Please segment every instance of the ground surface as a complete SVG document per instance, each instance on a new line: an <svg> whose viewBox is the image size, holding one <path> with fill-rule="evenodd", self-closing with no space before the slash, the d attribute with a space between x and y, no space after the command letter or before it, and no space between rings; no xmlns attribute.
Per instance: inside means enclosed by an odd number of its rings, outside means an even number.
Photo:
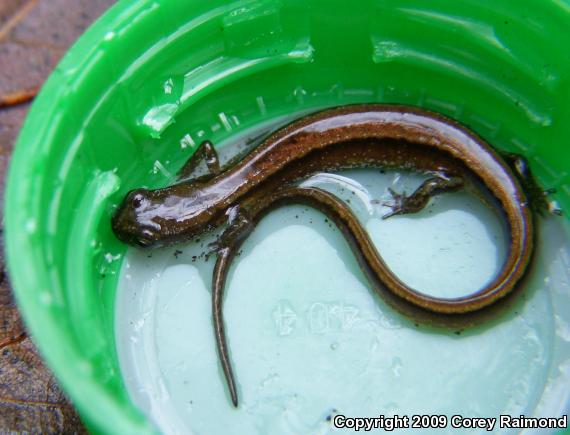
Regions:
<svg viewBox="0 0 570 435"><path fill-rule="evenodd" d="M29 102L17 102L29 98L41 85L67 49L93 20L114 3L114 0L0 0L0 209L3 223L3 196L6 171L14 143L30 105ZM13 299L8 279L4 271L3 244L0 253L0 433L86 433L72 405L59 388L53 376L43 363L21 320Z"/></svg>

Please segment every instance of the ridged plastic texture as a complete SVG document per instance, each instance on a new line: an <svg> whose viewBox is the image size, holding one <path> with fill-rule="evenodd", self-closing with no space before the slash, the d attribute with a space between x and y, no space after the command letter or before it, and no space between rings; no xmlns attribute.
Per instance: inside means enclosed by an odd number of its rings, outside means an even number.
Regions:
<svg viewBox="0 0 570 435"><path fill-rule="evenodd" d="M210 1L143 0L119 2L89 29L59 64L32 107L16 147L10 168L6 202L6 237L9 271L21 310L38 346L91 429L96 432L124 434L154 432L152 426L132 404L121 380L115 348L113 328L115 287L125 247L114 238L109 223L113 208L132 187L166 185L203 137L217 142L265 120L302 109L314 109L360 102L390 102L418 105L458 119L500 149L525 153L544 186L559 188L557 199L565 210L570 210L570 49L570 2L561 0L483 0L371 0L352 2L341 0L300 0Z"/></svg>

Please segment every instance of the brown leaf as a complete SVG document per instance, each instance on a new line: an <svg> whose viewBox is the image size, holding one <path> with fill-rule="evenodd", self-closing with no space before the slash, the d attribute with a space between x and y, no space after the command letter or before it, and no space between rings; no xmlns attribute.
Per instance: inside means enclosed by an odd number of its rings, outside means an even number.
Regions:
<svg viewBox="0 0 570 435"><path fill-rule="evenodd" d="M87 433L72 406L62 393L50 372L46 369L31 340L24 336L18 340L0 350L0 426L2 432L19 431L38 433Z"/></svg>
<svg viewBox="0 0 570 435"><path fill-rule="evenodd" d="M22 7L22 5L28 0L15 0L13 1L6 1L0 2L0 29L4 27L5 23L14 15L16 11Z"/></svg>
<svg viewBox="0 0 570 435"><path fill-rule="evenodd" d="M39 90L37 86L25 89L3 95L0 95L0 108L12 106L17 105L28 102L36 96Z"/></svg>
<svg viewBox="0 0 570 435"><path fill-rule="evenodd" d="M28 13L36 4L38 0L22 0L20 1L4 2L0 7L0 40L3 40L10 32Z"/></svg>

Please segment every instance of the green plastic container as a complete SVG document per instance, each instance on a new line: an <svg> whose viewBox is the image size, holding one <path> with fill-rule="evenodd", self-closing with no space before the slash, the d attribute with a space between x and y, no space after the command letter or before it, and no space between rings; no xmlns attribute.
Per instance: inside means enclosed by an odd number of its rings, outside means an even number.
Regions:
<svg viewBox="0 0 570 435"><path fill-rule="evenodd" d="M216 143L270 118L293 112L361 102L389 102L418 105L460 120L498 148L526 154L543 186L559 188L556 198L564 210L570 210L570 128L570 2L561 0L463 0L385 0L350 2L339 0L297 0L211 1L144 0L118 3L93 25L61 61L33 105L16 147L10 169L6 201L6 241L9 271L20 307L35 341L89 427L95 432L125 434L154 432L153 427L129 400L119 372L113 327L115 291L121 262L112 260L127 249L111 233L110 220L114 207L128 190L143 185L154 187L166 185L204 135Z"/></svg>

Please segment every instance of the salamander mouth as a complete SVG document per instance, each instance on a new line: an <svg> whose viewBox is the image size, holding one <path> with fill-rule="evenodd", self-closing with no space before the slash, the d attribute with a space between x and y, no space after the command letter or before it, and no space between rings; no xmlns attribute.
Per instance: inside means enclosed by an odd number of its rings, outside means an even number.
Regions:
<svg viewBox="0 0 570 435"><path fill-rule="evenodd" d="M135 246L139 247L144 248L154 247L158 245L157 240L154 234L150 231L145 229L146 230L129 232L121 231L115 233L118 239L127 244L131 246Z"/></svg>

